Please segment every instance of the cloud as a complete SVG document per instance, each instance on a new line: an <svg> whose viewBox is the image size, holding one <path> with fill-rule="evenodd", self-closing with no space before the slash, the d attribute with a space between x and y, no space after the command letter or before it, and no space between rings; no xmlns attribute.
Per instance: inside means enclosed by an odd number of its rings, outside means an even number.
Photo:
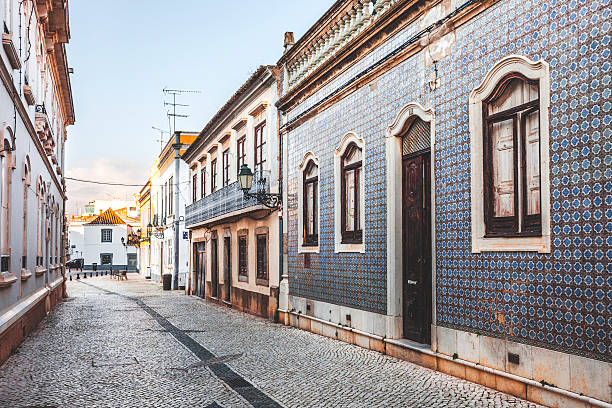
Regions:
<svg viewBox="0 0 612 408"><path fill-rule="evenodd" d="M144 185L149 175L149 163L142 163L137 160L103 156L93 160L86 166L72 168L67 170L67 177L93 181L115 183ZM124 200L133 199L139 192L142 187L113 186L66 180L68 201L67 210L69 214L78 214L88 202L97 199L119 199Z"/></svg>

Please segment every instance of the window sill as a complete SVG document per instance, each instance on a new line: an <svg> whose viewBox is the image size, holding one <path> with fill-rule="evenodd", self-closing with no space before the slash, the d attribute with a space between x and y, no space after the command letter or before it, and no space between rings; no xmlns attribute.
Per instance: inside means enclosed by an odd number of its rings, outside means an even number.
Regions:
<svg viewBox="0 0 612 408"><path fill-rule="evenodd" d="M256 279L256 285L260 286L264 286L268 287L269 285L269 281L266 279L258 279L260 278Z"/></svg>
<svg viewBox="0 0 612 408"><path fill-rule="evenodd" d="M36 267L35 272L36 275L38 276L42 275L47 272L47 269L42 267Z"/></svg>
<svg viewBox="0 0 612 408"><path fill-rule="evenodd" d="M298 248L298 253L320 253L320 249L319 245L315 245L311 246L307 245L300 245Z"/></svg>
<svg viewBox="0 0 612 408"><path fill-rule="evenodd" d="M7 287L11 285L17 281L18 280L16 276L12 273L8 272L3 272L5 273L0 273L0 288Z"/></svg>
<svg viewBox="0 0 612 408"><path fill-rule="evenodd" d="M27 269L21 269L20 275L21 281L25 281L29 279L32 275L32 273Z"/></svg>
<svg viewBox="0 0 612 408"><path fill-rule="evenodd" d="M535 237L499 237L493 238L477 237L472 239L472 253L491 252L527 252L550 253L551 251L550 236L537 236Z"/></svg>
<svg viewBox="0 0 612 408"><path fill-rule="evenodd" d="M335 253L347 252L352 253L365 253L365 245L362 243L336 243L335 248Z"/></svg>
<svg viewBox="0 0 612 408"><path fill-rule="evenodd" d="M248 282L248 276L246 276L238 275L238 281L243 282Z"/></svg>

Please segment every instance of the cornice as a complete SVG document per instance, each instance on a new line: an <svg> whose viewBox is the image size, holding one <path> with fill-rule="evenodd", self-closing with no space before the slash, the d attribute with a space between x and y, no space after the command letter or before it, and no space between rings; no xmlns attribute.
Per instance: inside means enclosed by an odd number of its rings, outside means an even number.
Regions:
<svg viewBox="0 0 612 408"><path fill-rule="evenodd" d="M0 54L0 77L4 86L8 93L19 115L39 154L53 181L56 186L59 193L63 200L66 200L66 196L62 185L58 179L46 153L37 135L27 110L22 101L16 88L15 87L3 57Z"/></svg>
<svg viewBox="0 0 612 408"><path fill-rule="evenodd" d="M437 0L424 6L425 1L405 0L396 4L397 10L381 17L365 31L361 33L334 58L328 60L279 99L276 105L278 109L285 113L289 112L299 104L317 92L349 68L385 42L390 37L394 35L405 26L414 22L427 10L442 0ZM417 34L397 49L356 75L320 101L292 120L282 128L280 132L287 132L297 127L313 116L339 101L423 49L426 45L418 41ZM453 27L457 28L500 0L475 1L464 8L449 20Z"/></svg>

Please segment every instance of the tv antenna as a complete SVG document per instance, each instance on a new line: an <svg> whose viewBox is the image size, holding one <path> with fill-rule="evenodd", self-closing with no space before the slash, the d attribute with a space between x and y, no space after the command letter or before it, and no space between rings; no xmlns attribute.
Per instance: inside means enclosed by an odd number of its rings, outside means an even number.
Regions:
<svg viewBox="0 0 612 408"><path fill-rule="evenodd" d="M163 149L163 141L164 143L163 135L164 133L168 133L170 136L170 132L167 130L166 130L152 126L152 129L156 130L160 132L160 136L158 140L155 140L161 143L160 144L160 153Z"/></svg>
<svg viewBox="0 0 612 408"><path fill-rule="evenodd" d="M185 118L189 116L187 115L176 114L176 106L186 107L190 105L185 104L181 104L176 102L176 96L187 93L202 93L197 90L188 90L172 89L164 88L163 90L164 94L171 95L172 97L172 102L164 102L164 106L172 106L172 113L168 110L167 114L169 122L169 129L170 127L170 119L172 116L173 122L172 130L176 133L176 118L179 117Z"/></svg>

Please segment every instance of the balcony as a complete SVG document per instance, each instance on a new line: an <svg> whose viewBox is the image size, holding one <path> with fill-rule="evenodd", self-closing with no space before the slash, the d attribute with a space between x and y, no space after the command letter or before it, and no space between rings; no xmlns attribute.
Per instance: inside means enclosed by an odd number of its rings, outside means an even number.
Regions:
<svg viewBox="0 0 612 408"><path fill-rule="evenodd" d="M227 222L228 218L239 217L245 214L254 211L268 211L264 206L258 203L256 199L252 198L245 198L238 181L236 181L212 193L190 205L186 209L186 220L185 224L187 228L193 227L197 225L210 226L223 222ZM253 180L252 193L256 189L259 191L269 192L269 183L267 178L262 176L260 173L256 173Z"/></svg>

